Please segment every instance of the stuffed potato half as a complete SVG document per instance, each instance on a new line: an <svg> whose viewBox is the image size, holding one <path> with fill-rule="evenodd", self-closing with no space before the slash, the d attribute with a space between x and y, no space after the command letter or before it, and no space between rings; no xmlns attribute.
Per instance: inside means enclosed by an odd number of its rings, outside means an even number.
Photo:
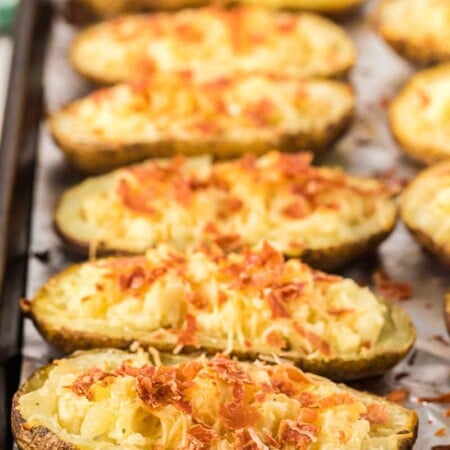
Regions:
<svg viewBox="0 0 450 450"><path fill-rule="evenodd" d="M443 264L450 266L450 221L448 212L450 207L450 162L442 162L421 172L409 185L402 194L400 203L402 219L409 229L423 246L440 259Z"/></svg>
<svg viewBox="0 0 450 450"><path fill-rule="evenodd" d="M450 157L450 63L419 72L413 76L400 93L391 104L389 115L392 132L407 154L416 159L426 164L431 164Z"/></svg>
<svg viewBox="0 0 450 450"><path fill-rule="evenodd" d="M154 160L105 175L88 179L67 191L62 197L55 215L56 227L66 242L73 250L87 254L88 250L97 254L114 253L142 253L153 245L166 242L182 249L203 242L213 242L227 250L237 249L245 245L252 246L266 240L284 254L290 256L301 256L304 261L320 268L333 268L344 264L354 258L375 248L393 229L396 219L396 205L393 192L378 180L346 175L338 169L317 168L310 165L311 156L305 153L291 155L271 152L257 159L252 154L233 161L212 163L209 157L186 158L178 157L166 160Z"/></svg>
<svg viewBox="0 0 450 450"><path fill-rule="evenodd" d="M240 363L219 355L210 360L203 357L183 361L173 365L155 365L148 355L142 352L135 354L114 350L98 350L76 353L39 370L20 388L13 400L12 423L15 438L21 450L49 450L55 448L69 450L111 450L121 448L136 450L163 448L227 449L264 448L290 449L299 445L306 450L329 449L338 450L371 449L390 450L411 449L416 436L417 418L415 413L385 399L335 384L323 378L305 373L287 364L274 365Z"/></svg>
<svg viewBox="0 0 450 450"><path fill-rule="evenodd" d="M260 250L226 254L214 246L184 253L164 245L148 251L146 257L114 258L90 262L70 268L49 281L38 293L33 301L23 303L23 308L49 342L66 352L99 347L127 348L134 340L143 346L154 346L160 350L183 351L202 350L231 353L247 358L262 354L266 355L277 354L292 361L304 369L336 379L355 379L384 373L406 354L414 342L414 329L406 313L395 306L382 301L365 288L361 288L351 280L315 271L295 258L284 262L283 255L265 243Z"/></svg>
<svg viewBox="0 0 450 450"><path fill-rule="evenodd" d="M225 78L211 82L198 83L181 74L173 77L162 76L148 80L141 84L125 84L100 90L83 99L75 101L52 116L49 123L52 135L70 161L81 170L89 172L103 172L150 157L172 156L177 153L188 155L196 155L208 153L220 158L240 156L247 152L261 154L275 147L285 151L314 150L318 152L326 149L340 136L350 123L355 105L355 96L349 85L331 81L305 81L290 79L275 79L260 75Z"/></svg>
<svg viewBox="0 0 450 450"><path fill-rule="evenodd" d="M450 60L450 3L446 0L381 0L374 17L377 30L389 45L401 55L410 60L421 63L426 63Z"/></svg>
<svg viewBox="0 0 450 450"><path fill-rule="evenodd" d="M83 12L95 17L107 18L118 14L160 9L165 10L173 10L193 6L203 6L213 2L206 0L72 0L72 5L76 8L82 8ZM324 13L340 14L352 11L359 6L365 0L258 0L221 0L213 3L226 5L233 4L255 4L259 6L268 7L276 9L296 9Z"/></svg>
<svg viewBox="0 0 450 450"><path fill-rule="evenodd" d="M164 13L145 15L126 16L93 26L80 33L71 46L70 59L75 69L82 75L98 83L112 84L133 79L141 72L152 73L162 73L188 71L196 78L212 80L238 73L261 73L297 77L333 77L346 74L355 63L356 51L351 40L344 30L327 19L308 13L297 14L271 11L264 8L248 6L230 9L214 7L186 10L170 14Z"/></svg>

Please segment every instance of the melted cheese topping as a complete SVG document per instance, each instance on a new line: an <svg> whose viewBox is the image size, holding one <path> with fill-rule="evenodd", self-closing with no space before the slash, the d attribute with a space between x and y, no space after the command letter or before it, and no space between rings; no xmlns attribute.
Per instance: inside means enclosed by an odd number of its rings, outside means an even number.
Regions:
<svg viewBox="0 0 450 450"><path fill-rule="evenodd" d="M446 253L450 254L450 167L449 163L442 163L434 167L421 173L409 186L402 196L402 215L407 222L412 228L420 230L433 239L436 244L441 245Z"/></svg>
<svg viewBox="0 0 450 450"><path fill-rule="evenodd" d="M399 45L411 47L405 49L413 59L435 59L448 60L450 56L450 2L446 0L384 0L381 5L379 13L379 28L382 35L389 41L395 42Z"/></svg>
<svg viewBox="0 0 450 450"><path fill-rule="evenodd" d="M52 281L33 306L34 313L55 327L91 333L99 331L104 335L116 335L118 331L129 339L142 339L179 348L184 345L207 348L211 347L217 351L273 352L331 359L351 355L366 355L376 345L385 324L387 309L367 288L361 288L351 280L318 272L294 259L284 262L282 255L266 244L259 251L225 255L216 247L182 254L165 245L149 251L146 257L110 259L79 266Z"/></svg>
<svg viewBox="0 0 450 450"><path fill-rule="evenodd" d="M154 143L163 146L166 141L184 142L220 141L222 146L231 143L238 145L251 142L275 142L283 136L311 136L322 134L333 124L338 124L352 112L356 98L348 85L327 81L306 81L287 79L275 79L265 76L256 76L225 78L205 83L195 83L187 74L170 77L154 77L138 83L100 90L81 100L76 101L52 117L52 128L54 133L80 145L131 145L137 143Z"/></svg>
<svg viewBox="0 0 450 450"><path fill-rule="evenodd" d="M317 168L309 165L310 157L306 154L289 155L271 152L258 159L250 155L238 160L213 164L208 157L183 159L158 160L114 172L110 175L87 180L85 186L105 183L105 188L85 195L79 203L79 209L71 213L79 228L84 227L90 231L88 239L93 243L105 243L111 248L140 252L157 243L169 242L181 248L203 241L215 242L225 248L236 248L243 244L253 245L265 240L285 254L300 254L307 249L327 248L366 238L389 228L395 219L395 204L388 189L380 182L373 179L347 176L337 169ZM84 183L66 194L57 213L59 221L77 196L77 189L84 189Z"/></svg>
<svg viewBox="0 0 450 450"><path fill-rule="evenodd" d="M317 377L310 376L289 365L267 366L260 363L239 363L217 355L212 361L202 358L170 366L153 366L146 362L142 354L134 355L111 351L92 355L88 353L57 362L48 373L48 377L42 386L20 398L19 409L28 426L44 425L64 439L77 445L84 450L107 450L119 448L130 450L156 449L221 450L269 449L336 450L396 449L397 443L394 433L404 429L406 411L375 397L361 394Z"/></svg>
<svg viewBox="0 0 450 450"><path fill-rule="evenodd" d="M185 10L171 14L161 13L149 15L123 17L90 28L80 34L72 49L72 61L78 70L89 77L113 83L133 78L141 71L157 73L166 72L191 71L196 78L211 79L236 73L266 73L297 77L302 76L331 76L348 71L355 61L356 53L353 45L343 29L324 18L308 14L296 15L288 13L276 13L259 7L243 7L230 9L212 8Z"/></svg>
<svg viewBox="0 0 450 450"><path fill-rule="evenodd" d="M427 162L432 162L450 156L450 65L444 65L420 72L414 76L394 102L391 111L391 122L395 133L400 141L412 155Z"/></svg>

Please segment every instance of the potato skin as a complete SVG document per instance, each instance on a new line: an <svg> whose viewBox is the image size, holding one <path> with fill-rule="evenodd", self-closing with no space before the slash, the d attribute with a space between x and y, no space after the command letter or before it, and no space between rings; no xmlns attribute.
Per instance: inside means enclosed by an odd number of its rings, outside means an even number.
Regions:
<svg viewBox="0 0 450 450"><path fill-rule="evenodd" d="M436 80L447 79L450 75L450 64L441 64L441 65L416 73L406 84L392 102L389 108L389 120L392 133L396 140L402 148L410 157L419 162L426 165L430 165L448 159L450 154L448 142L437 139L431 143L421 142L420 136L409 131L409 125L402 112L405 107L405 103L420 90L421 85L425 87L428 82L431 84ZM435 127L444 127L442 123L436 122Z"/></svg>
<svg viewBox="0 0 450 450"><path fill-rule="evenodd" d="M345 133L352 121L354 111L350 110L337 121L328 123L323 132L290 134L281 134L273 141L233 142L221 140L197 141L179 141L169 140L150 143L137 143L130 145L115 144L93 145L73 141L60 132L54 120L50 119L49 124L52 136L54 140L64 153L70 163L83 172L89 174L99 174L153 157L171 157L177 154L192 156L204 154L210 154L219 159L227 159L240 156L250 152L256 155L261 155L275 148L285 152L297 152L301 150L307 150L319 154L326 150Z"/></svg>
<svg viewBox="0 0 450 450"><path fill-rule="evenodd" d="M11 419L13 434L20 450L79 450L79 447L69 442L65 442L50 430L42 426L33 427L29 429L23 426L25 420L22 416L19 410L19 402L21 396L41 386L45 381L54 363L40 369L29 378L19 389L14 396L11 411ZM407 427L404 431L397 434L398 440L396 450L411 450L417 438L418 424L418 419L417 415L414 411L410 411L410 415ZM349 393L360 397L372 398L377 401L380 401L380 397L344 386ZM313 379L320 381L322 377L310 374ZM68 358L78 355L83 352L77 352L67 357ZM92 350L86 353L94 353L101 352L101 350ZM413 434L409 437L404 437L401 435L409 435Z"/></svg>
<svg viewBox="0 0 450 450"><path fill-rule="evenodd" d="M336 381L343 381L356 380L381 375L398 363L408 352L414 344L415 338L415 330L407 314L397 306L380 299L388 308L387 320L395 324L395 330L399 335L394 347L375 351L368 358L354 359L335 358L325 360L305 358L292 352L290 356L283 353L282 357L290 360L298 367L305 371L328 377ZM57 327L46 321L46 317L39 317L34 311L34 305L38 302L45 302L48 291L52 289L51 285L72 272L78 269L79 265L74 265L52 278L37 294L33 301L25 301L21 303L22 312L31 319L36 327L47 342L65 353L70 353L77 350L91 350L97 348L107 348L128 349L132 343L136 341L136 337L130 336L117 337L104 335L99 333L74 330L64 327ZM152 347L164 352L170 352L174 350L176 344L154 340L150 335L148 339L138 339L139 345L145 348ZM184 346L183 353L192 353L206 350L210 355L224 350L222 348L194 347ZM254 351L243 351L239 350L232 353L242 360L256 360L261 353Z"/></svg>
<svg viewBox="0 0 450 450"><path fill-rule="evenodd" d="M296 254L292 253L284 255L288 258L301 257L302 261L320 270L330 271L344 266L357 258L375 251L382 242L389 237L393 230L396 222L396 217L386 229L363 240L349 242L323 249L307 249L301 253ZM132 256L140 253L127 252L98 245L95 250L95 255L91 254L89 242L85 242L75 239L65 232L64 227L55 218L53 222L56 231L64 242L65 246L72 254L86 258L90 256L102 257L109 256Z"/></svg>
<svg viewBox="0 0 450 450"><path fill-rule="evenodd" d="M419 228L414 224L414 220L410 217L407 211L407 202L409 201L410 191L420 182L422 177L427 177L431 176L439 177L439 172L442 171L450 170L450 164L446 161L425 170L412 180L403 192L400 198L400 212L401 218L410 232L424 248L437 258L445 267L450 267L450 251L446 246L436 242L430 234ZM417 203L417 208L421 208L421 205Z"/></svg>
<svg viewBox="0 0 450 450"><path fill-rule="evenodd" d="M63 440L47 428L42 426L28 427L24 426L25 421L19 410L19 400L21 396L33 390L35 385L39 386L43 384L52 366L48 366L40 369L27 380L19 389L15 394L13 398L11 412L11 426L15 440L20 450L78 450L76 446Z"/></svg>
<svg viewBox="0 0 450 450"><path fill-rule="evenodd" d="M419 65L427 65L435 63L450 61L450 53L445 51L444 52L437 48L433 47L432 42L425 45L417 45L406 38L394 33L389 32L384 29L381 17L385 5L392 0L380 0L377 5L371 19L373 26L375 30L393 50L406 59ZM412 29L411 33L415 32Z"/></svg>
<svg viewBox="0 0 450 450"><path fill-rule="evenodd" d="M212 2L207 0L122 0L111 6L107 0L70 0L70 6L77 11L84 21L106 18L120 14L137 12L142 11L167 10L175 10L186 7L205 6ZM281 0L265 2L255 2L255 0L224 0L220 3L226 5L255 4L280 9L301 10L341 15L350 13L360 6L364 0L322 0L319 2L312 0Z"/></svg>

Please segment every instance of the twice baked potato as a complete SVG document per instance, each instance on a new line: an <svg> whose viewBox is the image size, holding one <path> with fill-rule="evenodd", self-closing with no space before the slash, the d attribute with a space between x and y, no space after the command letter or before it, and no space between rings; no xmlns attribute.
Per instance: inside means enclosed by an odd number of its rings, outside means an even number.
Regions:
<svg viewBox="0 0 450 450"><path fill-rule="evenodd" d="M355 63L356 51L351 39L342 28L327 19L308 13L297 14L271 11L265 8L247 6L231 9L223 9L218 7L184 10L174 13L159 13L151 15L126 16L93 26L81 32L71 47L70 58L74 68L82 75L100 84L112 84L133 79L141 73L161 73L187 71L197 78L210 80L239 73L267 73L274 75L301 77L313 76L332 77L346 74Z"/></svg>
<svg viewBox="0 0 450 450"><path fill-rule="evenodd" d="M304 10L323 13L340 14L349 12L357 8L365 0L223 0L219 1L199 0L72 0L71 3L76 8L81 8L84 13L94 17L107 18L119 14L136 12L140 11L165 10L172 10L194 6L202 6L213 3L216 5L220 4L224 5L249 4L277 9L293 9Z"/></svg>
<svg viewBox="0 0 450 450"><path fill-rule="evenodd" d="M283 151L313 150L317 152L327 149L347 128L352 118L355 104L355 96L349 85L329 80L304 81L297 79L276 79L261 75L240 76L200 83L187 79L183 74L171 77L161 76L147 80L142 85L124 84L97 91L83 99L75 101L50 117L49 124L52 135L69 160L81 170L92 173L103 172L151 157L172 156L177 153L191 156L208 153L220 158L241 156L247 152L262 154L275 147Z"/></svg>
<svg viewBox="0 0 450 450"><path fill-rule="evenodd" d="M410 349L414 341L414 329L406 313L395 306L384 302L351 280L319 272L295 259L284 261L283 255L265 243L260 250L226 254L216 246L180 253L172 247L162 246L148 251L146 256L99 260L71 267L50 280L37 294L34 300L22 302L23 308L48 342L66 352L103 347L128 348L134 340L144 347L152 346L163 351L188 352L194 350L231 353L247 358L262 354L268 356L276 354L292 361L303 369L339 380L355 379L382 374L399 361Z"/></svg>
<svg viewBox="0 0 450 450"><path fill-rule="evenodd" d="M389 115L392 132L407 154L413 158L426 164L431 164L450 157L450 63L422 71L412 77L400 93L391 104Z"/></svg>
<svg viewBox="0 0 450 450"><path fill-rule="evenodd" d="M21 450L38 450L63 449L67 450L160 449L196 449L231 450L251 448L308 449L352 450L356 449L403 450L412 449L415 440L418 419L415 412L376 396L333 383L326 379L306 373L288 364L240 363L219 355L210 360L202 357L172 365L156 365L143 351L136 354L114 350L76 353L39 370L20 388L13 400L12 425L15 438Z"/></svg>
<svg viewBox="0 0 450 450"><path fill-rule="evenodd" d="M381 0L379 4L374 17L377 30L387 43L402 56L412 61L420 63L427 63L443 61L450 61L450 4L448 0Z"/></svg>
<svg viewBox="0 0 450 450"><path fill-rule="evenodd" d="M267 241L287 256L301 256L304 261L320 268L335 268L375 248L393 229L396 219L396 206L392 191L378 180L347 175L338 169L310 166L311 157L308 153L290 154L271 152L257 159L251 154L238 160L212 163L209 156L190 158L177 157L166 160L152 160L140 165L118 170L106 175L90 178L65 192L55 213L56 227L69 246L85 255L89 249L96 254L115 253L141 253L157 243L170 243L182 249L203 242L213 242L228 250Z"/></svg>
<svg viewBox="0 0 450 450"><path fill-rule="evenodd" d="M449 215L450 205L450 161L442 162L423 171L414 179L402 193L400 202L402 219L408 228L423 246L440 259L443 264L450 266L450 219Z"/></svg>

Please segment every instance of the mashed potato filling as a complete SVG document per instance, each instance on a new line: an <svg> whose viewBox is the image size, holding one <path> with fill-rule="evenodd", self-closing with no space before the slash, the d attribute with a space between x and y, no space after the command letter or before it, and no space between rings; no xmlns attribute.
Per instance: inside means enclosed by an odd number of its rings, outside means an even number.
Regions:
<svg viewBox="0 0 450 450"><path fill-rule="evenodd" d="M197 9L187 9L174 13L160 13L148 15L122 17L87 29L75 41L71 54L72 61L81 72L91 77L116 82L132 79L143 70L148 73L171 73L179 71L189 71L196 79L209 80L238 73L261 73L296 77L331 76L347 71L354 63L356 56L354 45L344 30L327 19L311 14L297 14L278 12L255 6L227 9L216 7Z"/></svg>
<svg viewBox="0 0 450 450"><path fill-rule="evenodd" d="M21 396L18 407L27 427L43 426L56 433L59 437L83 450L110 450L119 448L128 450L169 449L217 450L272 449L337 450L335 449L362 450L377 448L385 450L397 448L394 433L402 429L405 412L399 414L399 407L319 378L306 374L290 365L268 366L261 363L240 363L219 355L210 360L203 358L182 362L172 366L153 366L143 353L132 354L110 351L80 353L68 359L57 361L47 373L47 377L41 386Z"/></svg>
<svg viewBox="0 0 450 450"><path fill-rule="evenodd" d="M107 242L109 247L140 252L157 243L168 242L183 249L199 242L214 242L225 249L238 248L244 244L254 245L264 240L285 254L300 255L306 249L326 248L365 239L389 228L395 217L395 204L392 200L392 192L377 180L346 175L336 169L314 167L310 165L310 156L303 154L289 155L271 152L258 159L250 155L235 161L214 163L207 157L153 161L114 173L111 186L98 193L86 195L81 203L79 214L95 243Z"/></svg>
<svg viewBox="0 0 450 450"><path fill-rule="evenodd" d="M297 260L284 261L282 254L265 243L259 250L226 254L214 246L182 253L169 246L160 246L141 257L107 259L80 265L49 282L46 293L36 296L35 313L57 328L126 336L132 339L147 338L176 349L184 346L221 349L225 351L294 354L329 359L368 354L375 346L386 323L387 308L366 288L361 288L353 281L314 270Z"/></svg>

